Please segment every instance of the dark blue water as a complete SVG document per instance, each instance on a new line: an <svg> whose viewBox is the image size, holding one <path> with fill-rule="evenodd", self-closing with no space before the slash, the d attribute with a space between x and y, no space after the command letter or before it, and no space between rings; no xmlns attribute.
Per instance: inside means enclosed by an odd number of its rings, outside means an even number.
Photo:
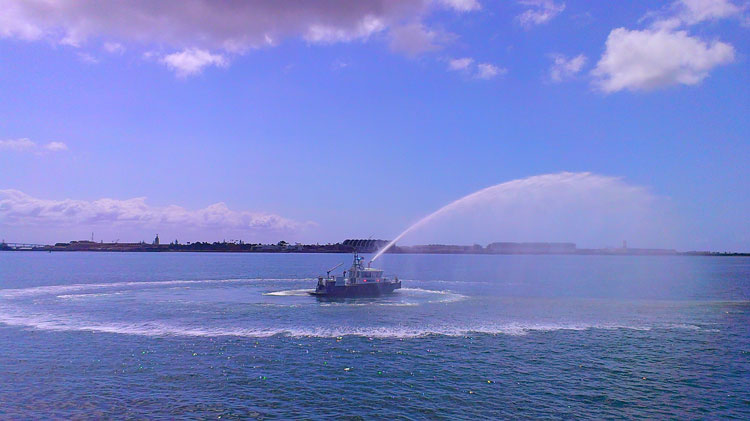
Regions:
<svg viewBox="0 0 750 421"><path fill-rule="evenodd" d="M378 265L402 278L404 288L389 298L320 302L305 293L315 285L313 277L339 262L350 263L348 255L254 254L44 253L4 252L0 254L0 417L7 418L272 418L456 419L483 418L750 418L750 259L710 257L387 255Z"/></svg>

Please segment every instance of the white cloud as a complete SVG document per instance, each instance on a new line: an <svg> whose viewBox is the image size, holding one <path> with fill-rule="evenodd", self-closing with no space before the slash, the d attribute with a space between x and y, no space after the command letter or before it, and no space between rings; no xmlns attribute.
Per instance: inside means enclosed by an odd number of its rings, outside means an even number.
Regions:
<svg viewBox="0 0 750 421"><path fill-rule="evenodd" d="M68 150L68 148L66 144L61 142L50 142L44 146L44 148L50 151L63 151Z"/></svg>
<svg viewBox="0 0 750 421"><path fill-rule="evenodd" d="M357 39L366 38L373 34L384 30L386 26L381 19L371 15L367 15L354 25L348 28L339 27L335 25L315 24L310 26L304 36L307 41L315 43L325 43L348 42ZM272 37L266 34L265 40L267 44L273 44Z"/></svg>
<svg viewBox="0 0 750 421"><path fill-rule="evenodd" d="M740 16L744 9L727 0L677 0L670 5L666 12L649 13L645 18L653 18L652 28L657 29L675 29L681 26L690 25L694 25L702 22L722 19Z"/></svg>
<svg viewBox="0 0 750 421"><path fill-rule="evenodd" d="M480 79L491 79L499 75L505 74L507 71L507 69L499 67L495 65L487 63L478 63L477 66L477 70L475 76Z"/></svg>
<svg viewBox="0 0 750 421"><path fill-rule="evenodd" d="M592 73L597 78L596 85L604 92L616 92L624 89L633 90L648 90L677 84L694 85L706 78L710 70L717 66L731 62L734 58L734 49L731 45L717 41L707 43L697 38L689 36L685 31L649 30L630 30L623 28L616 28L608 35L605 51Z"/></svg>
<svg viewBox="0 0 750 421"><path fill-rule="evenodd" d="M122 44L115 42L105 42L103 45L103 49L107 52L113 54L123 54L125 50L125 48Z"/></svg>
<svg viewBox="0 0 750 421"><path fill-rule="evenodd" d="M40 39L44 34L44 30L34 22L24 18L25 10L30 4L19 1L0 1L0 8L3 12L0 15L0 37L11 38L16 38L28 41Z"/></svg>
<svg viewBox="0 0 750 421"><path fill-rule="evenodd" d="M727 0L680 0L682 10L680 14L682 19L688 24L694 24L706 20L726 18L740 13L742 9L731 2Z"/></svg>
<svg viewBox="0 0 750 421"><path fill-rule="evenodd" d="M95 57L89 53L79 52L77 55L82 62L89 64L98 64L99 60Z"/></svg>
<svg viewBox="0 0 750 421"><path fill-rule="evenodd" d="M39 153L45 151L56 152L68 150L67 145L61 142L52 142L42 145L36 143L27 138L0 140L0 151L26 152Z"/></svg>
<svg viewBox="0 0 750 421"><path fill-rule="evenodd" d="M232 1L194 0L167 0L156 2L145 0L103 2L96 0L58 1L40 0L0 0L0 35L30 40L47 38L72 45L82 45L89 38L106 35L111 42L141 42L168 46L172 48L197 48L238 52L267 45L269 40L308 35L308 40L317 41L349 40L369 35L380 26L420 15L427 9L431 2L424 0L361 0L354 2L345 0L309 1L291 3L263 0ZM456 10L462 2L456 0Z"/></svg>
<svg viewBox="0 0 750 421"><path fill-rule="evenodd" d="M26 138L22 138L20 139L0 140L0 150L8 150L18 152L31 151L37 148L36 143Z"/></svg>
<svg viewBox="0 0 750 421"><path fill-rule="evenodd" d="M440 0L438 1L446 6L462 12L473 11L481 9L480 3L476 0Z"/></svg>
<svg viewBox="0 0 750 421"><path fill-rule="evenodd" d="M178 77L183 78L201 73L204 68L208 66L214 66L223 67L227 65L227 60L222 56L217 54L213 54L205 50L195 49L187 49L180 52L167 55L162 58L161 62L166 65L174 71Z"/></svg>
<svg viewBox="0 0 750 421"><path fill-rule="evenodd" d="M611 31L606 42L605 51L592 73L596 79L595 84L601 91L609 93L627 89L632 91L641 90L649 90L674 85L696 85L706 78L713 68L732 62L735 56L735 50L732 45L717 40L706 41L689 34L686 29L701 22L739 16L746 7L741 8L727 0L676 0L665 11L649 12L643 19L651 21L650 27L642 30L631 30L624 28L617 28Z"/></svg>
<svg viewBox="0 0 750 421"><path fill-rule="evenodd" d="M582 54L569 58L560 54L552 54L553 63L550 69L549 74L550 79L555 82L561 82L574 76L580 72L587 61L586 57Z"/></svg>
<svg viewBox="0 0 750 421"><path fill-rule="evenodd" d="M448 71L458 71L467 74L471 74L474 78L488 80L507 73L507 69L488 63L479 63L475 64L475 59L468 57L458 58L448 60Z"/></svg>
<svg viewBox="0 0 750 421"><path fill-rule="evenodd" d="M520 0L519 3L530 8L517 17L521 25L527 28L537 25L545 24L564 10L566 6L565 3L557 3L552 0Z"/></svg>
<svg viewBox="0 0 750 421"><path fill-rule="evenodd" d="M395 27L390 31L391 39L390 46L393 51L403 53L409 56L415 56L423 53L442 49L441 45L452 38L452 34L449 34L427 28L421 22L413 22L413 23L402 25Z"/></svg>
<svg viewBox="0 0 750 421"><path fill-rule="evenodd" d="M461 58L453 59L449 60L449 70L458 71L464 71L469 69L472 65L474 61L472 58L465 57L467 58Z"/></svg>
<svg viewBox="0 0 750 421"><path fill-rule="evenodd" d="M113 224L128 227L180 227L184 229L224 229L242 232L261 231L293 231L304 227L310 223L301 223L273 214L231 210L223 203L217 203L199 210L188 210L179 206L156 207L148 205L143 197L124 200L110 199L106 198L92 201L76 200L48 200L36 198L17 190L0 190L0 222L5 225L16 226L40 226L59 227L84 225L89 226L108 226Z"/></svg>
<svg viewBox="0 0 750 421"><path fill-rule="evenodd" d="M436 9L447 9L459 13L481 9L478 0L336 0L285 2L265 0L227 1L199 0L137 0L102 2L98 0L59 1L41 0L0 0L0 36L31 40L46 40L85 49L88 39L107 39L101 48L110 53L121 54L126 46L149 51L158 50L157 56L162 57L166 52L179 51L164 58L172 68L184 75L199 73L203 63L217 65L226 62L228 55L243 54L252 49L275 46L286 39L300 38L312 43L330 43L366 40L375 34L391 31L392 46L395 50L409 54L437 49L441 32L426 27L420 22ZM403 22L418 22L410 25Z"/></svg>
<svg viewBox="0 0 750 421"><path fill-rule="evenodd" d="M202 0L137 0L104 2L97 0L55 1L47 0L0 0L0 36L28 40L43 40L85 50L88 40L107 40L100 47L109 54L122 54L126 48L150 53L151 58L158 57L181 77L197 74L208 65L225 66L232 56L244 54L253 49L273 47L288 39L303 39L312 44L324 44L367 40L371 37L389 40L392 51L413 55L436 50L456 36L440 30L429 28L422 22L438 9L460 13L481 10L479 0L332 0L283 2L267 0L224 1ZM93 56L89 54L79 56L85 61L92 62Z"/></svg>

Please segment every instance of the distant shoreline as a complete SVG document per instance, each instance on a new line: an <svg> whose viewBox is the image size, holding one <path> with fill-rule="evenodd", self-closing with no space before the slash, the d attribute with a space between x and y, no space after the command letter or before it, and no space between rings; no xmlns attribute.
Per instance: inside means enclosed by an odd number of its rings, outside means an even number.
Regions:
<svg viewBox="0 0 750 421"><path fill-rule="evenodd" d="M54 245L11 243L0 243L0 251L71 252L160 252L181 253L187 252L206 253L271 253L346 254L355 252L366 253L374 253L387 244L386 240L347 240L342 243L320 245L316 244L289 244L285 242L274 244L251 244L240 242L221 242L209 243L201 242L184 244L174 243L165 244L131 243L108 243L88 241L75 241L68 243L58 243ZM478 245L469 246L445 245L393 246L386 254L432 254L455 255L578 255L589 256L593 255L608 256L701 256L750 257L750 252L680 251L672 249L616 248L578 249L574 243L492 243L485 247Z"/></svg>
<svg viewBox="0 0 750 421"><path fill-rule="evenodd" d="M388 252L384 254L427 255L493 255L497 256L504 255L539 255L562 256L683 256L750 257L750 252L681 252L656 254L634 253L583 252L577 253L481 253L431 252ZM55 250L34 248L36 249L0 249L0 252L58 252L66 253L83 252L106 253L208 253L253 254L349 254L353 252L337 251L288 251L284 252L264 251L242 251L220 250L104 250L100 249L84 250Z"/></svg>

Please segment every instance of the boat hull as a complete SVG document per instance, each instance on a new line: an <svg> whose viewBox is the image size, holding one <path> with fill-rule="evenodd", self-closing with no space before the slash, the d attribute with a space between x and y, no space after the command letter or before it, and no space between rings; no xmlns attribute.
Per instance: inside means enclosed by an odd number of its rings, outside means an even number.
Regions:
<svg viewBox="0 0 750 421"><path fill-rule="evenodd" d="M341 286L335 285L328 285L323 288L319 288L309 294L319 297L342 298L375 297L386 294L389 294L396 290L401 288L401 281L395 282L375 282Z"/></svg>

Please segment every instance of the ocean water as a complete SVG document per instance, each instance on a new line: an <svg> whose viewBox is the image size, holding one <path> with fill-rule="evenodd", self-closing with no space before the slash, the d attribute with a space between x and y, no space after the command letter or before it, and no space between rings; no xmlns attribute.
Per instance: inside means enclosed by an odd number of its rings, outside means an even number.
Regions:
<svg viewBox="0 0 750 421"><path fill-rule="evenodd" d="M750 418L750 258L716 257L387 255L376 265L400 277L405 287L389 297L325 302L308 295L318 275L341 261L348 265L352 256L316 254L68 253L0 252L0 418L293 419L677 418L681 419Z"/></svg>

